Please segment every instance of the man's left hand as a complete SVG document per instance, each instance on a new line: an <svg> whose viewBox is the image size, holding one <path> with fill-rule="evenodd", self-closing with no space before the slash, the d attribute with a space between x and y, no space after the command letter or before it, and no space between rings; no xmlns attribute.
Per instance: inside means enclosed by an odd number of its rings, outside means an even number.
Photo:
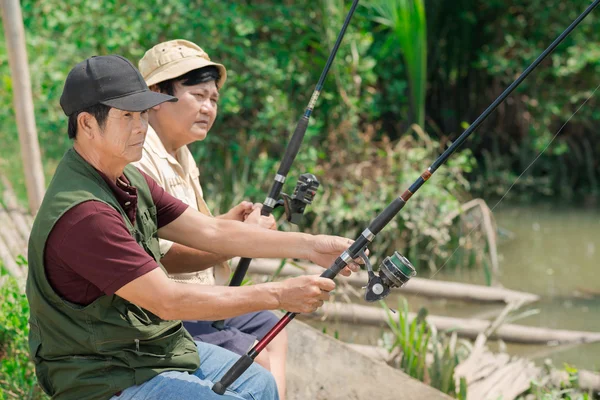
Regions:
<svg viewBox="0 0 600 400"><path fill-rule="evenodd" d="M314 238L314 243L309 258L312 262L328 269L336 259L340 255L351 246L354 241L349 239L337 236L321 235L316 235ZM350 276L352 272L358 272L360 266L356 263L352 262L341 271L340 274L346 276Z"/></svg>

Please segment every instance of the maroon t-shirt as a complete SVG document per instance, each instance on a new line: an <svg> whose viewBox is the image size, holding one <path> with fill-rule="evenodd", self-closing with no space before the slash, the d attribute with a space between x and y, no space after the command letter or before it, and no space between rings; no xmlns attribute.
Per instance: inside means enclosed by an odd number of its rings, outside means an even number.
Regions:
<svg viewBox="0 0 600 400"><path fill-rule="evenodd" d="M47 278L54 289L61 297L76 304L87 305L104 294L111 295L126 284L158 267L157 263L132 237L120 213L112 207L100 201L88 201L71 208L56 223L47 239L44 257ZM157 220L158 228L165 226L176 219L187 209L187 205L169 194L151 178L142 172L148 184L157 212ZM110 187L130 220L134 223L137 206L137 189L131 186L124 175L115 183L98 171Z"/></svg>

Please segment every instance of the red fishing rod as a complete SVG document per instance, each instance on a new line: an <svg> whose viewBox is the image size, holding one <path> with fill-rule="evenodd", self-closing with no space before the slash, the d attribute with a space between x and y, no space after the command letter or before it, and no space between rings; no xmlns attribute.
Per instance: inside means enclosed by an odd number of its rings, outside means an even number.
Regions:
<svg viewBox="0 0 600 400"><path fill-rule="evenodd" d="M400 196L394 200L378 215L349 248L340 255L329 268L322 273L321 277L334 279L341 270L358 257L362 258L368 262L365 251L374 238L402 209L408 201L431 176L482 123L526 78L600 3L600 0L595 0L526 70L482 113L434 163ZM415 274L415 270L408 260L396 252L392 257L386 258L380 267L379 276L375 275L368 263L369 275L369 280L365 297L367 301L374 301L383 299L393 287L401 287ZM298 313L288 312L250 351L236 362L212 388L214 392L221 394L251 365L256 357Z"/></svg>
<svg viewBox="0 0 600 400"><path fill-rule="evenodd" d="M326 78L354 13L360 0L354 0L340 31L306 109L299 121L289 142L269 193L263 204L261 212L262 216L269 216L275 207L284 205L288 221L298 224L307 204L311 204L319 184L315 176L311 174L305 174L301 175L292 196L284 195L284 200L279 200L284 183L291 166L297 155L306 132L311 114L322 90ZM246 274L252 259L243 257L238 263L229 286L240 286ZM225 321L221 320L213 323L216 328L223 329Z"/></svg>

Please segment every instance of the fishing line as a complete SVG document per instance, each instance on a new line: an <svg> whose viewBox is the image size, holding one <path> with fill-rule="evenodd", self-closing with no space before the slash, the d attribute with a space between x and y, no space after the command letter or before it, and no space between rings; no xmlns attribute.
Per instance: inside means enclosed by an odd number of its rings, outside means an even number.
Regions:
<svg viewBox="0 0 600 400"><path fill-rule="evenodd" d="M515 180L499 200L490 210L492 213L497 207L503 201L510 191L520 179L534 164L547 150L562 131L571 120L595 94L600 87L600 83L593 91L591 94L577 109L558 130L544 148L525 169ZM435 272L429 279L433 279L446 265L450 260L464 245L459 245L446 260L442 266L438 269ZM469 238L472 233L483 223L481 219L470 231L464 238ZM416 293L417 296L420 293Z"/></svg>

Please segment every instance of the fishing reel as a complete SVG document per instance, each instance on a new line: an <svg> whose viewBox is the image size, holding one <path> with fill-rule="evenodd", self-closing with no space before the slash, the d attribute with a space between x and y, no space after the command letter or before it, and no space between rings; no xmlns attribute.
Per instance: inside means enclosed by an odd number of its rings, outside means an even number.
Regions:
<svg viewBox="0 0 600 400"><path fill-rule="evenodd" d="M390 292L392 288L401 287L407 283L412 277L416 276L416 270L407 258L396 252L391 256L385 258L379 266L379 275L376 275L369 260L364 251L359 254L360 258L364 261L367 268L369 280L366 287L365 298L366 302L373 302L384 299Z"/></svg>
<svg viewBox="0 0 600 400"><path fill-rule="evenodd" d="M307 173L300 175L292 196L282 193L283 200L279 200L276 204L276 206L284 206L287 219L287 221L297 225L299 224L304 213L306 206L310 205L314 199L317 190L320 184L316 177L312 174Z"/></svg>

